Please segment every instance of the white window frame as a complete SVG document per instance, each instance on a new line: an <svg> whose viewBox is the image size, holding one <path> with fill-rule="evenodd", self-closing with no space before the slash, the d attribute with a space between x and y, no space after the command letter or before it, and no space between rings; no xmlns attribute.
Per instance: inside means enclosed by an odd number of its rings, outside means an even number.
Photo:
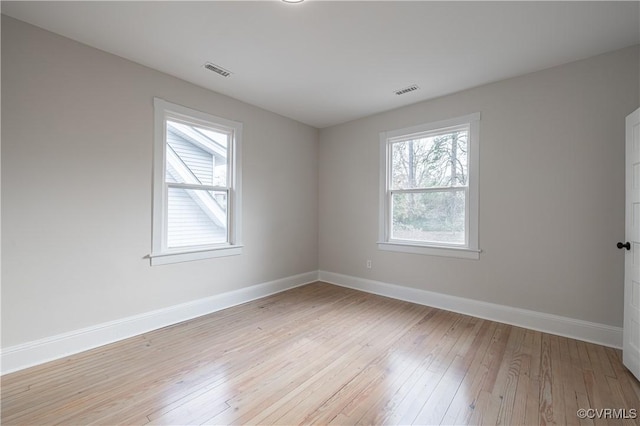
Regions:
<svg viewBox="0 0 640 426"><path fill-rule="evenodd" d="M159 98L154 98L154 140L152 250L150 255L151 265L158 265L242 254L242 238L241 215L242 209L241 186L241 159L242 123L226 119L169 102ZM226 243L172 248L167 247L167 231L168 185L166 181L166 119L173 119L184 123L202 126L230 133L228 151L230 158L228 174L228 188L222 188L228 190L227 207L227 225L228 237ZM218 190L222 189L215 186L199 185L199 189Z"/></svg>
<svg viewBox="0 0 640 426"><path fill-rule="evenodd" d="M468 115L380 133L380 179L379 210L379 239L377 245L380 250L470 259L479 259L479 234L478 230L479 172L479 130L480 112ZM465 217L465 245L459 245L403 240L391 238L391 222L392 218L391 205L391 145L396 142L410 138L436 133L449 128L454 128L460 126L469 126L468 149L468 186L466 192Z"/></svg>

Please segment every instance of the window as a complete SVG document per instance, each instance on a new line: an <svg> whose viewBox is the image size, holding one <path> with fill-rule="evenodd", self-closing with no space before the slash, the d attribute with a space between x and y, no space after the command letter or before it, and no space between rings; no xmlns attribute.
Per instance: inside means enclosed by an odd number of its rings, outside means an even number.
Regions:
<svg viewBox="0 0 640 426"><path fill-rule="evenodd" d="M378 247L385 250L479 259L478 236L478 155L479 145L478 132L480 113L475 113L467 116L381 133L380 238Z"/></svg>
<svg viewBox="0 0 640 426"><path fill-rule="evenodd" d="M242 124L176 105L155 97L154 101L155 117L154 167L153 234L151 265L171 263L240 254L242 249L240 215L240 151Z"/></svg>

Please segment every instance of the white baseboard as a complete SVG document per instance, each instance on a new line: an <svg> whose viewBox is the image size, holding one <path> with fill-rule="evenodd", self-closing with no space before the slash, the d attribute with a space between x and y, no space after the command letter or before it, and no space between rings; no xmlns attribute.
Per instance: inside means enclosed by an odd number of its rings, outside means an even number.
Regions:
<svg viewBox="0 0 640 426"><path fill-rule="evenodd" d="M318 273L314 271L260 284L158 310L49 337L2 349L1 360L2 375L6 374L101 346L161 328L280 292L317 281Z"/></svg>
<svg viewBox="0 0 640 426"><path fill-rule="evenodd" d="M345 275L323 271L319 271L318 279L324 282L383 296L433 307L490 320L584 341L620 349L622 345L622 328L518 308L438 293Z"/></svg>
<svg viewBox="0 0 640 426"><path fill-rule="evenodd" d="M264 283L174 306L33 341L3 349L1 355L1 370L3 375L118 341L280 292L307 284L318 280L344 287L482 318L616 348L622 348L622 328L523 309L438 293L324 271L314 271Z"/></svg>

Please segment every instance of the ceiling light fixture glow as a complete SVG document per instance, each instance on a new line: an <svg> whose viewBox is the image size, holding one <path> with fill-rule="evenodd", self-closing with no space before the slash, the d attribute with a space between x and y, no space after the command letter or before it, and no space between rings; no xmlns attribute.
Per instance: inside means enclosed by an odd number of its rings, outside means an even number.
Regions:
<svg viewBox="0 0 640 426"><path fill-rule="evenodd" d="M281 0L286 3L290 3L294 4L297 3L301 3L305 0Z"/></svg>

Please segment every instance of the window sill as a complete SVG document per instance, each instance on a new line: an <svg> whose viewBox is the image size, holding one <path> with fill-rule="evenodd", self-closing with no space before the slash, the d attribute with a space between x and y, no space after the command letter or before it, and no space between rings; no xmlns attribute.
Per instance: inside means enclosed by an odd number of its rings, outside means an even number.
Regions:
<svg viewBox="0 0 640 426"><path fill-rule="evenodd" d="M185 251L175 252L170 252L158 254L150 254L151 266L192 261L213 258L238 255L242 254L243 245L233 245L217 248L213 248L202 250Z"/></svg>
<svg viewBox="0 0 640 426"><path fill-rule="evenodd" d="M378 242L378 248L381 250L399 252L437 256L457 258L478 260L481 250L457 247L434 246L430 246L400 242Z"/></svg>

